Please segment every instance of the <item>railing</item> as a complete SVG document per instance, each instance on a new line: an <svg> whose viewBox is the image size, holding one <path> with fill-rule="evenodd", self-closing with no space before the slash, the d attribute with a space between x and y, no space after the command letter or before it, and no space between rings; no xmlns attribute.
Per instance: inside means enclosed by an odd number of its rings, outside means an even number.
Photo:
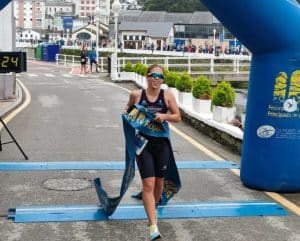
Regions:
<svg viewBox="0 0 300 241"><path fill-rule="evenodd" d="M162 65L167 69L173 71L180 72L187 71L190 75L213 74L249 74L249 72L251 61L251 57L242 55L227 55L222 56L206 55L200 55L198 56L176 57L122 57L118 58L118 72L120 72L128 62L135 64L139 62L146 65L152 64L156 63Z"/></svg>
<svg viewBox="0 0 300 241"><path fill-rule="evenodd" d="M166 57L168 56L160 57L119 57L118 60L118 67L117 65L118 72L122 71L126 63L131 62L133 65L139 62L148 65L156 63L162 65L167 69L171 71L180 72L187 72L191 75L195 76L203 74L222 74L241 75L243 74L248 75L249 73L251 58L250 56L238 55L219 56L209 55L200 55L196 57L192 56L180 57ZM80 65L80 56L71 55L67 55L57 54L56 59L57 65L61 64L65 65ZM108 57L98 57L99 68L101 72L108 72Z"/></svg>
<svg viewBox="0 0 300 241"><path fill-rule="evenodd" d="M67 55L57 54L56 57L56 63L57 65L62 64L65 66L69 65L73 66L78 65L80 65L80 56L72 55ZM108 65L107 58L105 57L99 57L98 60L99 71L102 72L108 72Z"/></svg>

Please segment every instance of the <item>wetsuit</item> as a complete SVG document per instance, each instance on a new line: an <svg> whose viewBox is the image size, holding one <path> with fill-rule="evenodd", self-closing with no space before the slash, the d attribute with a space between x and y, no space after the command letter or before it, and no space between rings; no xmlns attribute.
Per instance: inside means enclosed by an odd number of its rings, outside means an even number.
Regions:
<svg viewBox="0 0 300 241"><path fill-rule="evenodd" d="M148 140L148 142L143 150L137 157L137 162L140 173L142 178L155 177L164 178L167 168L167 164L169 157L169 152L170 152L167 138L157 137L152 137L139 133L143 136ZM139 104L144 106L148 111L154 114L159 112L160 113L167 113L168 109L165 102L164 94L164 90L160 90L159 95L155 102L150 102L147 97L145 90L142 90L141 96Z"/></svg>

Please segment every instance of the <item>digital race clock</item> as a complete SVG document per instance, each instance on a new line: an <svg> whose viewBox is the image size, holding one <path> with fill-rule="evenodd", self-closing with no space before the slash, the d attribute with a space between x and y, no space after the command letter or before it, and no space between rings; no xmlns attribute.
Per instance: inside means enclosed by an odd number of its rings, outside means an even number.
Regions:
<svg viewBox="0 0 300 241"><path fill-rule="evenodd" d="M19 73L25 71L26 71L27 67L26 62L26 53L24 52L0 52L0 73L7 73L12 72Z"/></svg>

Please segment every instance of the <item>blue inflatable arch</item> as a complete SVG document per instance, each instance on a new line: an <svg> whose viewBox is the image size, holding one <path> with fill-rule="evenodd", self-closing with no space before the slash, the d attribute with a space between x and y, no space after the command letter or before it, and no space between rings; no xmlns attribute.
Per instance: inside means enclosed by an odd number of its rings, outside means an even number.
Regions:
<svg viewBox="0 0 300 241"><path fill-rule="evenodd" d="M262 190L280 192L295 192L300 190L300 69L300 5L294 0L201 0L207 7L253 54L249 82L246 119L241 162L241 181L247 186Z"/></svg>

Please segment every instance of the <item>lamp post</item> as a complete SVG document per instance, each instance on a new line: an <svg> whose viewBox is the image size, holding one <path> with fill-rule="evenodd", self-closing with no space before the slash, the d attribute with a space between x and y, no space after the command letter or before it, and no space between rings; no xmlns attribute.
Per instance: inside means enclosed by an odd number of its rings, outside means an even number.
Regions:
<svg viewBox="0 0 300 241"><path fill-rule="evenodd" d="M213 32L213 54L215 54L215 38L216 34L216 30L214 27Z"/></svg>
<svg viewBox="0 0 300 241"><path fill-rule="evenodd" d="M114 14L115 34L115 52L117 55L118 45L118 20L119 14L121 10L122 6L119 1L120 0L114 0L113 4L112 5L112 13Z"/></svg>
<svg viewBox="0 0 300 241"><path fill-rule="evenodd" d="M119 14L120 13L122 6L119 1L120 0L114 0L113 4L112 5L112 10L111 8L114 17L115 31L115 47L113 56L112 54L112 59L111 63L113 68L112 69L111 75L113 79L113 80L117 80L119 78L118 75L118 63L117 59L118 43L118 25L117 27Z"/></svg>
<svg viewBox="0 0 300 241"><path fill-rule="evenodd" d="M96 51L97 61L98 63L98 59L99 45L99 24L101 11L99 7L98 5L95 11L96 28Z"/></svg>

